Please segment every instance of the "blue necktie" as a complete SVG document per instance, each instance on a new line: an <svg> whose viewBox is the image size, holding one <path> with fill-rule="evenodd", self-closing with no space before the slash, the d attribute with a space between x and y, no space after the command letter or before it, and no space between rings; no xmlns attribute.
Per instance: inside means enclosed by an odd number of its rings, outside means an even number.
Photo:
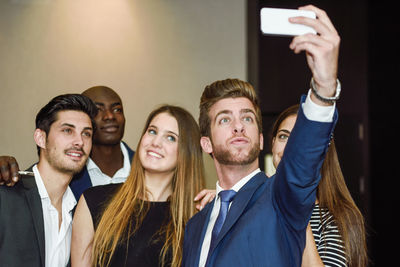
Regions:
<svg viewBox="0 0 400 267"><path fill-rule="evenodd" d="M223 225L227 215L230 202L232 201L236 193L236 191L232 190L224 190L219 193L219 196L221 200L221 204L219 214L216 221L213 229L212 234L209 253L210 253L213 248L214 248L216 240L221 229Z"/></svg>

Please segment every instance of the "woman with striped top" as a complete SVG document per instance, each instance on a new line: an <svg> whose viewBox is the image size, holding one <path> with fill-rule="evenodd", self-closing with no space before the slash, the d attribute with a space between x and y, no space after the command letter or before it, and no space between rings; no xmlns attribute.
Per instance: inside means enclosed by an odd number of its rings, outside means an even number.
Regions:
<svg viewBox="0 0 400 267"><path fill-rule="evenodd" d="M340 167L333 138L321 170L322 177L317 189L317 198L315 207L313 211L309 225L307 229L306 244L303 256L302 267L310 266L363 267L367 265L367 254L365 234L364 219L361 213L354 202L347 187L342 173ZM270 140L271 144L274 166L277 167L282 157L286 143L297 117L298 105L294 105L282 112L278 117L273 126Z"/></svg>

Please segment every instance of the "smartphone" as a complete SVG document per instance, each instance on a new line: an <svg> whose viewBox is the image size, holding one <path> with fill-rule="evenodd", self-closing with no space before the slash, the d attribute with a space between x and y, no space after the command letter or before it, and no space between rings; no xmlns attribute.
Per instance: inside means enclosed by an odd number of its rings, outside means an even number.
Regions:
<svg viewBox="0 0 400 267"><path fill-rule="evenodd" d="M316 34L316 31L311 27L304 25L300 24L296 24L290 23L288 19L292 17L302 16L312 18L317 18L315 12L307 10L290 9L276 8L269 8L265 7L260 10L261 24L261 30L263 34L270 35L295 36L310 33Z"/></svg>

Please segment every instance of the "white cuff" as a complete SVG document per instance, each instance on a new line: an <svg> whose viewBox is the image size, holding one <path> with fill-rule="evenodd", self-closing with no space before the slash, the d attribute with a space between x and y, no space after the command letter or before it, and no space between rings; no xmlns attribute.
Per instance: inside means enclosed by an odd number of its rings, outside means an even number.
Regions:
<svg viewBox="0 0 400 267"><path fill-rule="evenodd" d="M311 88L308 92L307 97L305 101L302 105L304 114L305 115L307 119L314 121L323 122L332 122L333 120L333 116L335 111L336 103L332 105L328 106L321 106L317 104L312 101L310 96L311 92Z"/></svg>

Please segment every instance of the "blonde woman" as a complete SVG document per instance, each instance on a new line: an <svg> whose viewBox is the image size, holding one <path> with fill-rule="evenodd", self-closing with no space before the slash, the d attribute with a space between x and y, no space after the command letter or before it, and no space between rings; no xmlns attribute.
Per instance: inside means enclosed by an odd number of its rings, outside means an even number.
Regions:
<svg viewBox="0 0 400 267"><path fill-rule="evenodd" d="M198 125L191 115L185 110L177 106L164 105L152 112L147 120L132 163L132 171L124 184L114 184L95 187L85 191L78 204L75 214L72 235L71 258L72 266L98 266L102 267L111 266L180 266L182 257L182 244L185 224L196 211L194 200L196 194L204 185L204 171L200 141L200 135Z"/></svg>

